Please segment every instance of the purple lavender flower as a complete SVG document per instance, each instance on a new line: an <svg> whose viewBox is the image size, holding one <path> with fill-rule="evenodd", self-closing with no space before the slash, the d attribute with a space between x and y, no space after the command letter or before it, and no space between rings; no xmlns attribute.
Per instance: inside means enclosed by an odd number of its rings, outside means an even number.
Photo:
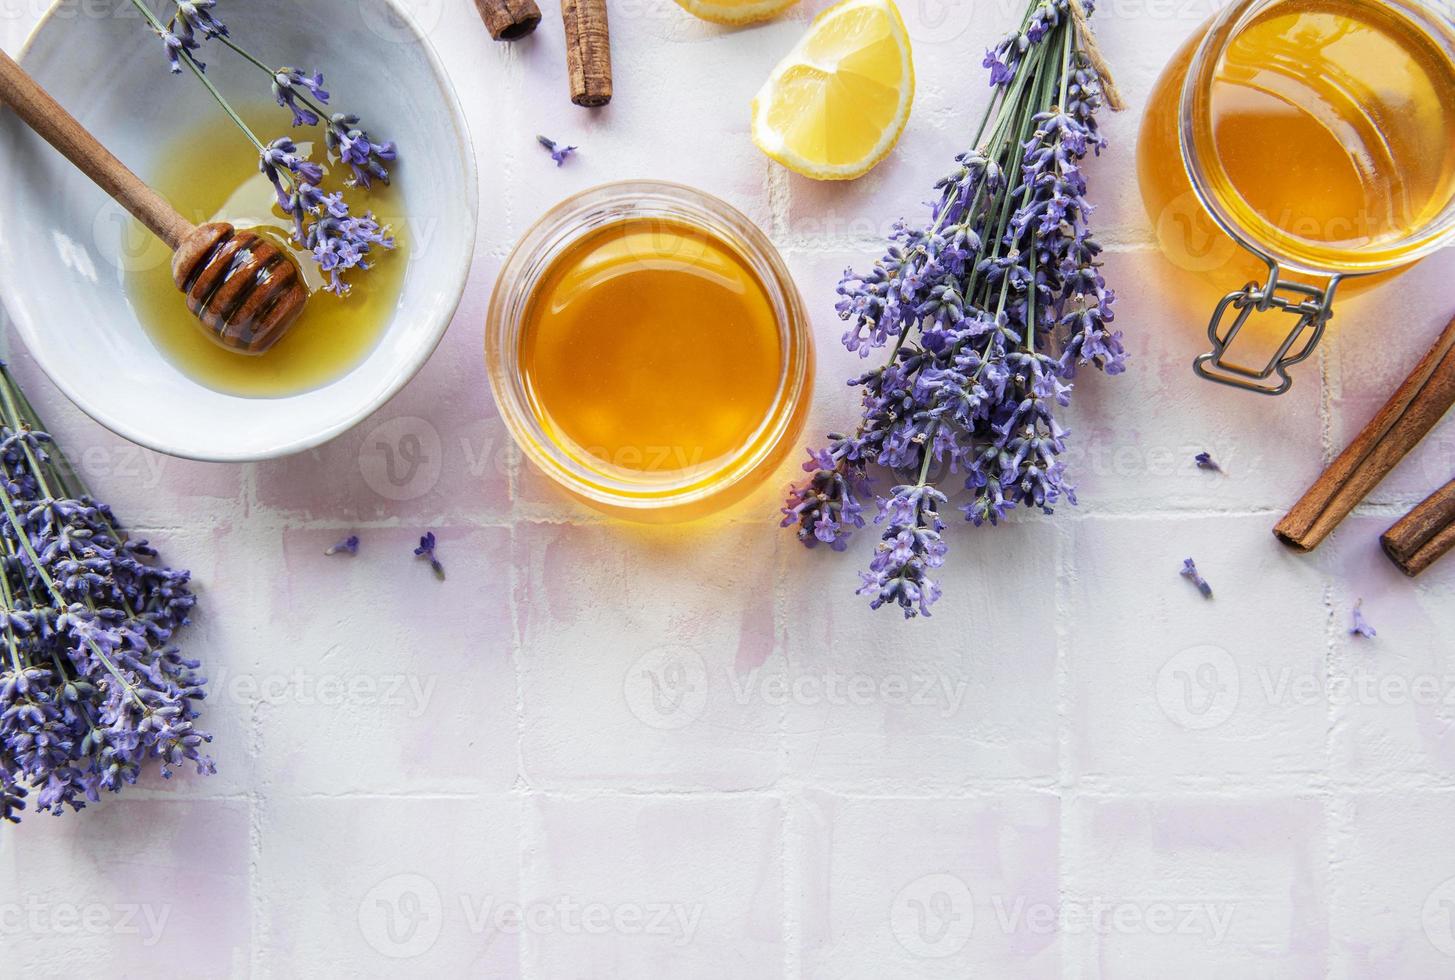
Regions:
<svg viewBox="0 0 1455 980"><path fill-rule="evenodd" d="M820 543L828 544L835 551L843 551L853 530L864 526L860 498L870 493L861 465L845 458L851 443L842 436L831 435L831 448L827 450L811 450L803 468L814 475L807 483L791 489L781 526L785 527L797 525L799 540L810 548Z"/></svg>
<svg viewBox="0 0 1455 980"><path fill-rule="evenodd" d="M861 390L862 419L853 436L833 435L824 449L810 450L809 478L792 489L782 513L806 546L823 542L840 549L851 528L859 526L858 500L870 493L871 468L939 476L894 490L889 501L957 473L969 498L960 508L973 525L995 524L1015 507L1035 508L1049 515L1059 503L1077 501L1062 459L1067 435L1055 413L1069 404L1077 371L1089 365L1112 376L1124 371L1126 355L1119 332L1112 329L1114 295L1100 275L1100 247L1089 232L1090 205L1081 160L1104 145L1095 117L1103 102L1102 81L1085 52L1067 0L1033 0L1024 26L986 53L995 95L976 147L956 157L956 168L936 185L937 198L923 227L897 222L882 256L868 272L846 271L837 289L844 346L862 356L888 348L886 363L849 382ZM911 523L892 523L865 579L865 593L898 604L915 585L914 609L939 593L923 574L944 559L936 506ZM876 586L900 589L881 598Z"/></svg>
<svg viewBox="0 0 1455 980"><path fill-rule="evenodd" d="M363 129L359 128L360 118L356 115L337 113L331 117L326 134L326 143L329 150L338 154L341 160L352 168L354 184L369 187L373 178L388 184L391 176L383 163L395 161L397 154L395 144L391 142L373 143Z"/></svg>
<svg viewBox="0 0 1455 980"><path fill-rule="evenodd" d="M1352 611L1352 624L1350 634L1373 640L1377 636L1377 632L1367 621L1362 612L1362 598L1355 605Z"/></svg>
<svg viewBox="0 0 1455 980"><path fill-rule="evenodd" d="M176 0L176 12L175 19L179 27L190 34L194 32L208 38L227 37L229 33L227 27L218 20L212 12L216 5L216 0Z"/></svg>
<svg viewBox="0 0 1455 980"><path fill-rule="evenodd" d="M1202 576L1192 558L1186 558L1180 574L1190 580L1197 588L1205 598L1209 599L1213 598L1213 591L1211 586Z"/></svg>
<svg viewBox="0 0 1455 980"><path fill-rule="evenodd" d="M194 726L206 682L197 674L198 662L183 657L174 642L195 603L187 572L159 566L155 550L123 533L111 509L91 498L44 432L27 400L0 363L0 687L0 820L16 822L27 803L56 815L83 807L136 781L145 766L155 762L165 778L188 762L202 774L216 771L201 749L212 737Z"/></svg>
<svg viewBox="0 0 1455 980"><path fill-rule="evenodd" d="M374 246L392 250L395 243L387 228L380 225L370 211L358 216L350 215L340 192L324 196L308 235L308 243L319 266L331 279L324 288L342 296L349 292L350 287L342 278L343 273L355 268L368 269L371 265L367 258Z"/></svg>
<svg viewBox="0 0 1455 980"><path fill-rule="evenodd" d="M423 558L427 559L436 577L441 581L445 581L445 570L435 555L436 543L436 537L432 531L428 531L420 539L419 545L414 551L414 555L418 558Z"/></svg>
<svg viewBox="0 0 1455 980"><path fill-rule="evenodd" d="M342 553L346 553L350 555L356 555L358 551L360 540L357 535L350 535L327 548L324 553L327 556L333 556Z"/></svg>
<svg viewBox="0 0 1455 980"><path fill-rule="evenodd" d="M205 71L206 67L205 63L196 58L194 54L201 46L191 31L179 33L163 27L158 27L154 29L163 42L171 73L179 75L182 73L184 59L189 60L200 71Z"/></svg>
<svg viewBox="0 0 1455 980"><path fill-rule="evenodd" d="M1195 457L1195 462L1198 468L1205 470L1222 473L1222 469L1218 463L1214 460L1208 452L1200 452Z"/></svg>
<svg viewBox="0 0 1455 980"><path fill-rule="evenodd" d="M132 0L142 11L154 31L163 41L171 73L181 74L184 61L188 61L201 73L207 66L195 56L200 47L200 39L226 37L229 31L211 12L217 0L176 0L174 14L169 23L165 24L140 4L139 0Z"/></svg>
<svg viewBox="0 0 1455 980"><path fill-rule="evenodd" d="M565 146L559 146L554 140L542 135L536 135L537 142L547 150L558 168L566 161L564 160L579 148L573 145Z"/></svg>
<svg viewBox="0 0 1455 980"><path fill-rule="evenodd" d="M324 193L318 185L323 179L322 167L299 156L296 144L284 136L268 144L260 155L260 168L274 186L280 207L294 219L294 236L300 245L309 249L320 268L330 278L324 288L341 296L349 292L350 286L342 276L351 269L368 269L371 264L368 258L374 247L390 249L396 245L388 227L380 225L370 211L360 216L352 215L340 192Z"/></svg>
<svg viewBox="0 0 1455 980"><path fill-rule="evenodd" d="M210 83L206 87L260 151L260 169L274 186L279 206L294 220L293 236L301 247L308 249L328 280L324 288L341 296L351 289L344 276L349 270L370 268L373 249L396 247L389 228L378 221L371 212L353 215L341 194L326 194L322 189L323 167L302 157L295 142L283 137L265 145ZM323 86L323 75L285 66L274 70L229 39L228 29L212 14L217 0L174 0L177 9L170 25L163 24L141 0L131 0L165 42L172 71L180 74L184 60L201 72L206 68L196 57L200 38L215 38L269 76L275 101L292 112L294 126L317 125L331 95ZM351 185L369 187L374 179L389 183L390 173L386 165L398 157L393 142L374 142L360 126L357 115L335 113L326 121L325 145L352 173Z"/></svg>
<svg viewBox="0 0 1455 980"><path fill-rule="evenodd" d="M927 572L942 565L947 549L940 536L945 526L938 514L938 505L947 501L943 493L923 484L895 486L890 497L879 501L880 511L875 520L886 526L868 572L860 572L862 583L857 594L871 596L871 609L889 603L898 604L907 620L919 614L930 615L929 607L940 597L940 588Z"/></svg>
<svg viewBox="0 0 1455 980"><path fill-rule="evenodd" d="M293 111L293 126L314 125L320 122L320 117L307 102L306 92L326 106L331 95L323 87L323 77L320 72L310 76L297 68L283 67L273 74L272 91L277 104Z"/></svg>

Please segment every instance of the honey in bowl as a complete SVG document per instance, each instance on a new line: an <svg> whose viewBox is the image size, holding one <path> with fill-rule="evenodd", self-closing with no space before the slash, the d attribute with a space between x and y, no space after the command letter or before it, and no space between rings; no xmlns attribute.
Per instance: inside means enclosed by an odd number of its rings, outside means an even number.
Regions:
<svg viewBox="0 0 1455 980"><path fill-rule="evenodd" d="M633 180L587 190L557 205L528 230L506 260L490 303L485 345L491 385L504 422L532 464L571 494L605 513L645 522L674 522L702 517L742 498L771 475L801 436L812 380L812 342L802 301L781 258L760 228L725 202L682 185Z"/></svg>
<svg viewBox="0 0 1455 980"><path fill-rule="evenodd" d="M284 397L317 388L339 378L366 357L395 312L408 261L408 244L396 189L384 184L347 188L345 197L354 213L372 210L381 224L389 224L396 248L370 252L371 269L354 269L344 277L352 286L346 297L324 291L325 277L310 254L291 238L292 221L277 208L274 188L258 169L256 151L231 121L219 113L158 154L158 163L145 174L150 184L193 224L222 220L259 234L288 251L303 274L311 294L301 316L286 335L264 355L246 355L221 347L201 329L173 282L168 250L138 223L128 217L127 242L138 247L125 260L126 291L152 342L179 370L208 387L231 394L253 397ZM241 113L255 132L273 132L288 117L270 103ZM325 191L341 190L348 168L330 166L323 185ZM300 152L323 164L323 146L299 141ZM293 135L322 134L320 129L299 129Z"/></svg>

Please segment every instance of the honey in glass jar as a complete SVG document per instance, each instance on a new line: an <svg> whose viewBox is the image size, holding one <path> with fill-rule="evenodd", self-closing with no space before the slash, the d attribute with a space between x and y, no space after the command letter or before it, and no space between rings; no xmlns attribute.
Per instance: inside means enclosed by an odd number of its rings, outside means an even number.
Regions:
<svg viewBox="0 0 1455 980"><path fill-rule="evenodd" d="M804 421L812 375L810 334L801 299L780 257L761 230L725 202L679 185L636 180L588 190L556 206L526 233L504 265L491 302L487 331L487 358L494 394L513 436L533 463L575 497L607 513L643 522L672 522L705 516L743 497L767 477L795 445Z"/></svg>
<svg viewBox="0 0 1455 980"><path fill-rule="evenodd" d="M1197 359L1196 370L1206 377L1255 391L1279 395L1291 385L1288 368L1311 355L1332 312L1334 293L1360 289L1447 243L1455 229L1455 24L1436 7L1411 0L1240 0L1216 16L1176 54L1154 87L1139 139L1138 166L1143 197L1162 249L1173 263L1227 288L1245 282L1218 303L1208 329L1213 351ZM1244 363L1231 348L1251 316L1285 313L1267 362Z"/></svg>

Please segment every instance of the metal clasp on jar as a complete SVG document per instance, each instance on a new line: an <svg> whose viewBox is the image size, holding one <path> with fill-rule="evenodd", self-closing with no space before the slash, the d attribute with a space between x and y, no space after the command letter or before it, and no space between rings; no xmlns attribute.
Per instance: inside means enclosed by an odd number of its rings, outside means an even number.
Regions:
<svg viewBox="0 0 1455 980"><path fill-rule="evenodd" d="M1283 280L1279 263L1259 250L1248 248L1268 265L1269 275L1265 283L1252 282L1224 296L1215 309L1209 322L1208 335L1214 349L1194 359L1194 371L1205 379L1266 395L1281 395L1293 385L1288 369L1308 358L1314 351L1332 314L1334 292L1343 275L1333 273L1323 287ZM1254 312L1265 313L1275 311L1295 317L1294 322L1285 338L1261 369L1245 367L1228 358L1228 352Z"/></svg>

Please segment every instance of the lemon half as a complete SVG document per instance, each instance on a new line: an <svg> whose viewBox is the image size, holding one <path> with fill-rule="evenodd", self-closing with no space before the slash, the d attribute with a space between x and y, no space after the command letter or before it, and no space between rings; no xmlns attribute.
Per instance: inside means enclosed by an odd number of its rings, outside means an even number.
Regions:
<svg viewBox="0 0 1455 980"><path fill-rule="evenodd" d="M716 23L730 25L743 25L771 19L794 4L799 0L674 0L677 4L690 13L702 19Z"/></svg>
<svg viewBox="0 0 1455 980"><path fill-rule="evenodd" d="M795 172L818 179L851 179L862 175L884 158L898 141L910 114L915 89L910 39L894 0L846 0L820 14L794 49L777 66L752 102L752 138L762 152Z"/></svg>

